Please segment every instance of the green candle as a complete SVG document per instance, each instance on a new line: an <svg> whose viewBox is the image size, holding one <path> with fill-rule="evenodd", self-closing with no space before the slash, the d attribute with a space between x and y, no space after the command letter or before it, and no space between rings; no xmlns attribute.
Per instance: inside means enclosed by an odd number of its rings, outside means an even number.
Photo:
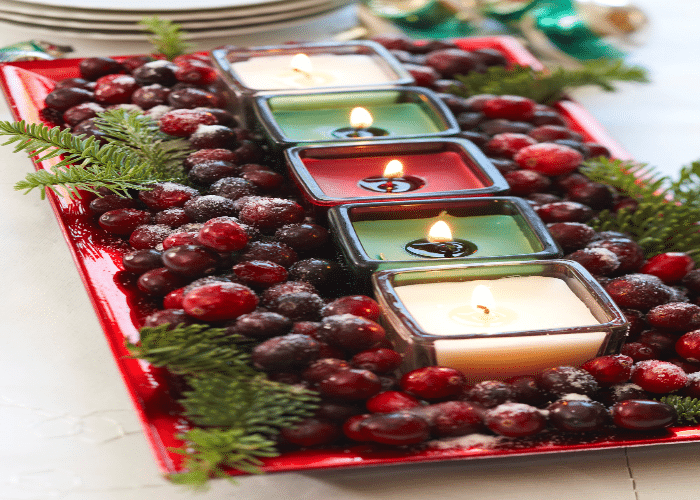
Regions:
<svg viewBox="0 0 700 500"><path fill-rule="evenodd" d="M469 258L483 259L489 257L516 256L531 254L542 250L542 246L533 235L528 234L523 217L507 215L481 215L457 217L445 213L437 217L424 218L372 220L354 221L352 225L361 244L370 259L389 261L419 261L408 265L426 265L436 263L436 259L418 257L406 251L406 245L412 241L425 238L431 226L439 220L445 221L450 228L454 239L470 241L478 248Z"/></svg>

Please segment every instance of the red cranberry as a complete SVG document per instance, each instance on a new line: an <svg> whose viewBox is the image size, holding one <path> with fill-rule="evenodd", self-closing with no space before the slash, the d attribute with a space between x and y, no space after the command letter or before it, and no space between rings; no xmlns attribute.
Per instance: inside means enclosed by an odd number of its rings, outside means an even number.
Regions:
<svg viewBox="0 0 700 500"><path fill-rule="evenodd" d="M216 72L212 66L204 62L196 60L191 60L186 62L182 62L178 64L174 74L178 81L199 85L207 85L216 82L218 77Z"/></svg>
<svg viewBox="0 0 700 500"><path fill-rule="evenodd" d="M162 257L163 263L167 268L176 273L189 277L194 278L209 274L215 271L220 261L219 255L212 250L206 247L195 245L184 245L172 247L164 251Z"/></svg>
<svg viewBox="0 0 700 500"><path fill-rule="evenodd" d="M425 65L412 64L404 64L404 68L414 79L417 86L431 88L435 81L439 79L441 75L435 68Z"/></svg>
<svg viewBox="0 0 700 500"><path fill-rule="evenodd" d="M508 184L511 193L516 196L525 196L530 194L547 190L551 184L551 180L546 176L537 172L529 170L514 170L505 174L504 177Z"/></svg>
<svg viewBox="0 0 700 500"><path fill-rule="evenodd" d="M80 104L93 100L94 96L94 92L84 89L72 87L54 89L45 97L44 101L47 107L53 109L63 112Z"/></svg>
<svg viewBox="0 0 700 500"><path fill-rule="evenodd" d="M653 308L646 314L646 321L653 327L679 332L684 332L700 328L700 306L694 304L683 302L670 302Z"/></svg>
<svg viewBox="0 0 700 500"><path fill-rule="evenodd" d="M104 107L97 103L93 102L84 102L68 109L62 114L63 121L70 126L74 126L83 121L97 116L97 114L104 111Z"/></svg>
<svg viewBox="0 0 700 500"><path fill-rule="evenodd" d="M619 307L635 309L643 311L647 311L656 306L664 304L670 300L671 294L668 288L659 281L650 279L651 275L635 274L629 274L612 280L605 285L605 289Z"/></svg>
<svg viewBox="0 0 700 500"><path fill-rule="evenodd" d="M320 358L311 363L304 371L302 374L303 379L313 384L320 382L340 370L350 369L351 367L348 361L336 358Z"/></svg>
<svg viewBox="0 0 700 500"><path fill-rule="evenodd" d="M98 220L100 227L111 233L121 235L129 235L137 227L141 225L150 223L151 219L151 214L146 211L130 208L125 208L108 211L102 214Z"/></svg>
<svg viewBox="0 0 700 500"><path fill-rule="evenodd" d="M657 360L645 360L635 364L632 371L631 381L646 391L659 394L665 394L670 393L682 388L687 384L688 380L687 374L678 366L668 362Z"/></svg>
<svg viewBox="0 0 700 500"><path fill-rule="evenodd" d="M523 437L535 434L543 430L546 425L546 420L541 411L534 407L521 403L515 403L509 402L488 410L485 412L484 419L486 425L489 429L498 434L509 437Z"/></svg>
<svg viewBox="0 0 700 500"><path fill-rule="evenodd" d="M195 245L199 244L196 232L174 232L165 238L162 243L163 251L176 246L187 245Z"/></svg>
<svg viewBox="0 0 700 500"><path fill-rule="evenodd" d="M172 291L185 285L187 281L185 277L177 274L164 267L148 270L139 276L137 283L138 289L142 292L148 295L159 296L164 296Z"/></svg>
<svg viewBox="0 0 700 500"><path fill-rule="evenodd" d="M305 216L303 208L297 203L291 200L276 198L258 198L243 205L239 213L239 217L243 222L248 223L264 231L275 230L287 224L298 223L302 222Z"/></svg>
<svg viewBox="0 0 700 500"><path fill-rule="evenodd" d="M383 391L373 396L366 401L367 410L373 413L390 413L402 410L406 410L421 406L420 400L413 396L404 392L398 391Z"/></svg>
<svg viewBox="0 0 700 500"><path fill-rule="evenodd" d="M212 283L196 288L185 295L183 301L183 307L187 313L196 318L206 321L224 321L234 319L243 314L251 312L257 307L258 299L254 292L249 288L243 285L235 283L220 282Z"/></svg>
<svg viewBox="0 0 700 500"><path fill-rule="evenodd" d="M107 57L89 57L82 59L79 63L79 71L82 77L87 80L96 80L100 77L110 74L123 72L125 69L123 65L114 59Z"/></svg>
<svg viewBox="0 0 700 500"><path fill-rule="evenodd" d="M516 153L524 147L534 145L537 141L529 136L524 134L514 133L502 133L492 137L486 145L486 150L487 154L498 157L513 158Z"/></svg>
<svg viewBox="0 0 700 500"><path fill-rule="evenodd" d="M681 252L668 252L655 255L651 258L641 267L640 272L657 276L666 284L673 284L679 282L695 266L695 262L688 254Z"/></svg>
<svg viewBox="0 0 700 500"><path fill-rule="evenodd" d="M259 170L247 171L242 173L241 177L252 184L261 191L270 192L277 190L285 183L285 176L271 170L263 169Z"/></svg>
<svg viewBox="0 0 700 500"><path fill-rule="evenodd" d="M283 315L294 321L314 321L320 319L320 311L323 305L323 299L315 293L305 292L294 292L283 295L269 304L269 309Z"/></svg>
<svg viewBox="0 0 700 500"><path fill-rule="evenodd" d="M547 369L537 375L538 385L543 389L557 396L563 396L569 394L581 394L592 397L598 388L598 384L595 378L591 374L584 370L575 367L567 366L560 366Z"/></svg>
<svg viewBox="0 0 700 500"><path fill-rule="evenodd" d="M354 355L351 360L352 365L358 368L367 369L378 374L385 374L393 372L399 368L403 360L402 356L395 350L383 347L379 347L362 351Z"/></svg>
<svg viewBox="0 0 700 500"><path fill-rule="evenodd" d="M367 437L371 441L382 444L397 446L403 446L417 444L422 442L428 439L430 435L430 429L428 424L422 417L405 412L394 412L396 413L378 414L374 414L363 420L361 424L362 430L362 435Z"/></svg>
<svg viewBox="0 0 700 500"><path fill-rule="evenodd" d="M100 215L106 212L113 210L127 208L136 208L137 204L133 198L121 196L116 194L110 194L96 198L90 202L89 207L92 212Z"/></svg>
<svg viewBox="0 0 700 500"><path fill-rule="evenodd" d="M700 330L695 330L686 333L679 338L675 345L676 352L683 358L691 362L700 362Z"/></svg>
<svg viewBox="0 0 700 500"><path fill-rule="evenodd" d="M194 196L198 194L197 190L188 186L172 182L164 182L153 185L151 189L139 191L139 199L148 206L151 210L163 210L174 207L181 207Z"/></svg>
<svg viewBox="0 0 700 500"><path fill-rule="evenodd" d="M131 98L138 85L134 78L128 75L116 75L112 74L101 77L96 81L96 87L94 93L94 97L97 102L105 104L122 104L131 102Z"/></svg>
<svg viewBox="0 0 700 500"><path fill-rule="evenodd" d="M438 438L445 437L453 437L465 435L482 431L484 427L483 418L484 412L484 408L475 403L462 401L447 401L436 403L426 408L427 412L433 416L429 420L431 431Z"/></svg>
<svg viewBox="0 0 700 500"><path fill-rule="evenodd" d="M594 214L591 208L581 203L570 201L562 201L558 202L548 203L535 208L536 212L544 222L548 223L561 222L585 222L591 219Z"/></svg>
<svg viewBox="0 0 700 500"><path fill-rule="evenodd" d="M447 48L433 51L426 56L425 60L425 64L433 68L445 78L451 78L457 75L464 75L476 68L479 63L477 58L469 52L458 48Z"/></svg>
<svg viewBox="0 0 700 500"><path fill-rule="evenodd" d="M172 230L169 226L160 224L146 224L138 227L132 232L129 238L129 243L133 248L138 249L154 248L163 242L165 238L171 234Z"/></svg>
<svg viewBox="0 0 700 500"><path fill-rule="evenodd" d="M581 141L582 137L581 135L565 126L559 125L547 124L538 126L527 133L538 142L548 142L560 139L571 139Z"/></svg>
<svg viewBox="0 0 700 500"><path fill-rule="evenodd" d="M639 342L626 342L621 348L621 354L631 357L636 362L658 358L660 355L659 351L655 347Z"/></svg>
<svg viewBox="0 0 700 500"><path fill-rule="evenodd" d="M199 230L197 238L201 244L220 252L228 252L240 250L245 247L248 242L248 236L246 232L235 219L228 217L218 217L209 220L203 224L202 228Z"/></svg>
<svg viewBox="0 0 700 500"><path fill-rule="evenodd" d="M547 227L552 236L562 248L565 252L569 252L581 249L590 242L595 234L595 230L587 224L576 222L558 222L549 224Z"/></svg>
<svg viewBox="0 0 700 500"><path fill-rule="evenodd" d="M241 281L249 286L266 288L272 285L286 281L288 274L287 270L282 266L271 261L257 260L253 260L239 263L233 266L233 270L236 275Z"/></svg>
<svg viewBox="0 0 700 500"><path fill-rule="evenodd" d="M212 125L216 123L216 118L212 113L190 109L174 109L163 114L159 121L160 130L167 134L178 137L187 137L193 134L200 125Z"/></svg>
<svg viewBox="0 0 700 500"><path fill-rule="evenodd" d="M614 405L611 409L612 418L615 425L624 429L643 431L662 429L673 425L677 419L677 411L671 406L657 401L645 400L625 400Z"/></svg>
<svg viewBox="0 0 700 500"><path fill-rule="evenodd" d="M501 95L488 100L483 104L482 111L487 117L492 119L496 118L500 118L512 120L520 120L527 121L532 115L536 106L536 102L528 98L519 96L509 95Z"/></svg>
<svg viewBox="0 0 700 500"><path fill-rule="evenodd" d="M350 417L343 423L343 432L348 439L359 442L368 442L372 441L371 436L364 429L363 425L364 421L371 417L371 414L361 414Z"/></svg>
<svg viewBox="0 0 700 500"><path fill-rule="evenodd" d="M503 403L516 400L518 395L517 391L511 384L500 381L487 380L478 383L471 388L466 393L466 399L477 403L486 408L493 408Z"/></svg>
<svg viewBox="0 0 700 500"><path fill-rule="evenodd" d="M251 354L251 358L254 366L264 371L281 372L303 369L318 358L319 349L318 342L314 339L305 335L295 334L289 334L271 338L257 345L253 350Z"/></svg>
<svg viewBox="0 0 700 500"><path fill-rule="evenodd" d="M521 149L515 154L514 159L522 168L536 171L548 175L562 175L572 172L580 165L584 158L582 154L574 149L566 146L552 143L541 143L525 147Z"/></svg>
<svg viewBox="0 0 700 500"><path fill-rule="evenodd" d="M626 382L630 379L632 368L634 361L630 356L619 354L608 355L597 357L584 363L581 368L587 371L594 376L599 385L604 386L614 385Z"/></svg>
<svg viewBox="0 0 700 500"><path fill-rule="evenodd" d="M467 384L466 379L462 373L452 368L436 366L430 366L428 367L418 368L404 374L401 378L400 385L403 390L425 400L432 401L439 401L458 396L463 392Z"/></svg>

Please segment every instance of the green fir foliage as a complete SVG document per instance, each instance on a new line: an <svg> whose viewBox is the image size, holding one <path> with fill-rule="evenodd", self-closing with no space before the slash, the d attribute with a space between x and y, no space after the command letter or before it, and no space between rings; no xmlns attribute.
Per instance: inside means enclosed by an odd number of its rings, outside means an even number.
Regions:
<svg viewBox="0 0 700 500"><path fill-rule="evenodd" d="M71 198L80 198L80 190L96 193L103 187L118 195L127 196L129 190L147 189L154 183L165 181L184 181L184 173L179 165L190 149L187 141L165 135L159 129L156 121L138 112L119 110L111 110L98 115L98 126L111 136L105 145L94 137L74 136L70 130L38 124L30 124L23 121L15 122L8 121L0 122L0 136L10 137L2 145L15 144L15 152L24 152L36 162L57 158L62 158L49 169L29 173L24 180L17 183L14 188L27 193L38 187L44 199L46 187L61 196L64 192Z"/></svg>
<svg viewBox="0 0 700 500"><path fill-rule="evenodd" d="M604 210L589 224L599 231L614 230L631 234L642 247L647 257L666 252L687 252L696 262L700 263L700 230L700 162L696 162L682 170L680 177L676 182L659 174L652 168L646 165L602 158L586 161L581 170L590 179L612 186L623 194L636 200L639 204L635 210L623 209L616 212Z"/></svg>
<svg viewBox="0 0 700 500"><path fill-rule="evenodd" d="M179 402L184 409L184 416L195 425L200 426L189 430L180 436L186 443L186 447L175 451L186 456L185 465L187 472L170 476L174 482L202 488L211 477L228 477L227 468L249 473L260 473L261 458L278 456L274 438L282 428L290 426L306 417L312 416L319 400L318 394L306 389L270 380L252 366L241 337L227 334L225 329L199 325L178 326L162 325L154 328L141 328L139 342L135 344L127 341L127 347L133 356L147 361L156 366L165 366L173 373L183 377L188 388Z"/></svg>
<svg viewBox="0 0 700 500"><path fill-rule="evenodd" d="M153 16L140 20L139 24L154 35L149 40L154 47L156 53L163 55L166 59L171 60L177 56L184 54L190 49L191 45L184 41L184 36L181 25L174 23L170 20L162 19L157 16Z"/></svg>
<svg viewBox="0 0 700 500"><path fill-rule="evenodd" d="M675 408L678 414L678 419L677 423L683 425L695 425L700 424L700 400L692 397L683 397L676 395L670 395L659 398L659 401L667 404Z"/></svg>
<svg viewBox="0 0 700 500"><path fill-rule="evenodd" d="M473 72L467 75L456 76L458 80L466 86L466 90L455 89L455 92L464 97L480 94L517 95L530 98L540 103L550 104L563 97L568 89L592 85L597 86L607 91L615 90L614 81L648 82L647 72L639 66L627 66L620 60L597 60L585 63L580 69L566 69L561 67L545 71L534 70L528 66L516 66L510 69L498 66L489 67L485 73Z"/></svg>

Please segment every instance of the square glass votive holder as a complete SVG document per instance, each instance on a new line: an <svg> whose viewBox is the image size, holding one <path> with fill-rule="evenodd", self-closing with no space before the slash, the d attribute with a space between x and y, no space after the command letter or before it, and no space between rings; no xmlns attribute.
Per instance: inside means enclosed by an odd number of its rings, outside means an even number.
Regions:
<svg viewBox="0 0 700 500"><path fill-rule="evenodd" d="M421 138L412 140L380 141L366 141L361 144L346 144L314 145L289 148L284 153L288 170L306 199L312 206L324 210L331 206L350 203L395 201L495 195L509 190L507 182L486 156L470 141L457 138ZM386 167L397 163L401 166L401 176L390 178L384 177Z"/></svg>
<svg viewBox="0 0 700 500"><path fill-rule="evenodd" d="M457 134L460 130L455 118L443 102L430 90L417 87L394 87L360 90L338 90L314 93L269 94L256 96L254 103L254 108L258 125L273 149L281 150L289 147L314 144L343 143L361 144L365 140L382 141L387 140L412 139L420 137L445 137ZM358 107L368 111L371 116L371 124L366 126L352 126L350 117L352 110Z"/></svg>
<svg viewBox="0 0 700 500"><path fill-rule="evenodd" d="M248 125L252 116L252 96L260 92L310 90L336 88L355 88L406 85L414 84L414 78L393 55L381 45L372 41L354 41L350 42L301 43L247 48L233 47L221 47L211 51L211 59L239 105L239 114Z"/></svg>
<svg viewBox="0 0 700 500"><path fill-rule="evenodd" d="M404 356L403 370L408 371L419 367L436 365L452 367L464 373L470 383L486 380L503 380L520 375L534 375L550 367L561 366L579 366L596 356L618 353L629 326L627 319L602 288L582 266L572 261L556 260L532 261L392 270L375 273L372 278L375 295L382 309L382 321L390 336Z"/></svg>
<svg viewBox="0 0 700 500"><path fill-rule="evenodd" d="M424 266L453 265L459 263L544 259L560 257L561 250L529 204L519 197L480 197L439 200L352 204L334 206L328 210L329 226L343 258L360 283L368 283L371 273L380 270ZM446 223L451 234L448 241L431 244L426 238L438 221Z"/></svg>

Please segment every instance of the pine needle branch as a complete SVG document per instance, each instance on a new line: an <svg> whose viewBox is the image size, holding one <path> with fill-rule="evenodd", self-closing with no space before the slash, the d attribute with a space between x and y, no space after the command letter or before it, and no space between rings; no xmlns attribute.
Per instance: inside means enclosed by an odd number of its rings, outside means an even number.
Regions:
<svg viewBox="0 0 700 500"><path fill-rule="evenodd" d="M467 75L456 76L458 80L466 86L466 90L454 89L464 97L478 94L517 95L530 98L540 103L549 104L563 98L568 89L591 85L597 86L606 91L615 91L614 81L648 82L647 72L639 66L627 66L620 60L598 60L587 62L579 69L556 68L550 71L537 71L527 66L517 66L510 68L496 66L490 67L483 73L473 72Z"/></svg>
<svg viewBox="0 0 700 500"><path fill-rule="evenodd" d="M692 397L683 397L676 395L669 395L659 398L658 400L675 408L678 415L678 424L689 425L695 425L700 424L700 400Z"/></svg>
<svg viewBox="0 0 700 500"><path fill-rule="evenodd" d="M179 55L185 54L192 45L183 40L182 26L169 20L162 19L157 16L153 16L140 20L139 24L155 35L148 40L154 45L156 53L161 54L170 60Z"/></svg>

